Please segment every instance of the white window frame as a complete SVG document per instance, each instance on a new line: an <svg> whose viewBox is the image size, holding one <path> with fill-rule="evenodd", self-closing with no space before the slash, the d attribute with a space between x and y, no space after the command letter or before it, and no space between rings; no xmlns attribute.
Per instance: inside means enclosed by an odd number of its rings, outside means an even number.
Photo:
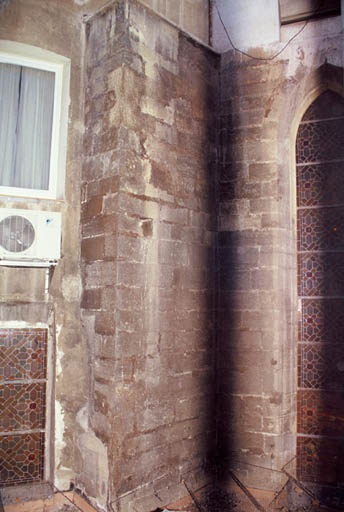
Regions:
<svg viewBox="0 0 344 512"><path fill-rule="evenodd" d="M42 199L64 199L67 131L68 123L69 93L70 69L70 59L64 57L49 51L44 50L28 45L7 41L0 40L0 62L22 66L53 72L55 75L54 98L49 175L49 186L47 190L16 187L0 186L0 195L23 197L28 197Z"/></svg>

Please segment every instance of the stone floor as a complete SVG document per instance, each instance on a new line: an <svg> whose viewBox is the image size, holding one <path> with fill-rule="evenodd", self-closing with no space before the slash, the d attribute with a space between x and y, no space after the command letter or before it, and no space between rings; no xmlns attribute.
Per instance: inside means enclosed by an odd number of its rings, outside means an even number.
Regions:
<svg viewBox="0 0 344 512"><path fill-rule="evenodd" d="M4 507L5 512L97 512L88 502L79 495L73 492L69 492L59 493L59 492L52 495L51 497L27 501L25 500L18 500L14 503L5 504Z"/></svg>
<svg viewBox="0 0 344 512"><path fill-rule="evenodd" d="M311 497L292 482L289 482L276 501L271 505L271 494L267 495L262 491L253 491L259 507L255 506L240 488L236 487L228 492L216 487L208 487L204 490L193 493L163 509L158 509L153 512L256 512L257 510L269 512L318 512L331 511L344 512L344 508L337 504L327 508ZM5 512L97 512L85 499L75 492L58 492L49 497L29 501L16 499L16 503L4 504Z"/></svg>
<svg viewBox="0 0 344 512"><path fill-rule="evenodd" d="M241 490L237 489L236 492L226 492L220 489L214 488L206 492L194 497L196 502L189 498L185 503L181 502L179 506L172 508L168 507L164 509L173 512L256 512L257 510L269 512L322 512L331 511L344 512L344 507L338 506L327 507L323 504L320 504L318 500L312 498L300 489L290 484L273 504L269 504L268 501L258 497L257 501L262 508L256 507Z"/></svg>

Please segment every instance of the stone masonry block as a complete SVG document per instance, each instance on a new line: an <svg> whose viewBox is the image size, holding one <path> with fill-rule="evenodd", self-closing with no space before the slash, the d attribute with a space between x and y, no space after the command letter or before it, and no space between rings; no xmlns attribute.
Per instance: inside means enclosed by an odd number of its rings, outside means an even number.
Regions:
<svg viewBox="0 0 344 512"><path fill-rule="evenodd" d="M94 354L96 358L100 359L115 359L115 337L112 335L95 334L94 339Z"/></svg>
<svg viewBox="0 0 344 512"><path fill-rule="evenodd" d="M100 288L97 288L93 289L84 289L82 296L81 303L81 307L85 309L99 309L101 306L101 290Z"/></svg>
<svg viewBox="0 0 344 512"><path fill-rule="evenodd" d="M100 180L89 182L87 184L87 198L89 199L93 197L102 196L118 192L119 188L119 176L114 176L106 178Z"/></svg>
<svg viewBox="0 0 344 512"><path fill-rule="evenodd" d="M96 197L91 199L82 205L81 217L82 221L82 222L86 222L90 220L94 217L101 214L102 212L103 205L103 201L102 197Z"/></svg>
<svg viewBox="0 0 344 512"><path fill-rule="evenodd" d="M110 383L114 385L117 383L128 383L132 382L133 378L133 364L131 360L117 360L119 361L108 359L96 359L94 368L95 368L95 381L103 384ZM111 394L114 394L114 390L111 390Z"/></svg>
<svg viewBox="0 0 344 512"><path fill-rule="evenodd" d="M117 308L130 311L131 310L138 311L142 310L144 302L144 290L139 287L130 287L122 286L117 288L116 298L114 304L116 303Z"/></svg>
<svg viewBox="0 0 344 512"><path fill-rule="evenodd" d="M126 311L121 310L117 312L117 316L118 320L117 319L119 329L126 331L132 332L142 332L144 329L144 315L136 310L134 316L132 310Z"/></svg>
<svg viewBox="0 0 344 512"><path fill-rule="evenodd" d="M117 259L118 257L118 248L117 250L118 237L117 233L106 233L104 239L104 259L107 261L113 261Z"/></svg>
<svg viewBox="0 0 344 512"><path fill-rule="evenodd" d="M278 170L276 164L266 164L260 163L262 164L253 163L255 164L250 164L249 169L249 179L253 181L265 181L269 180L273 178L277 175Z"/></svg>
<svg viewBox="0 0 344 512"><path fill-rule="evenodd" d="M98 237L90 238L83 239L81 245L81 257L87 261L93 261L100 260L104 259L105 254L104 250L105 246L103 235Z"/></svg>
<svg viewBox="0 0 344 512"><path fill-rule="evenodd" d="M278 199L274 198L260 198L258 199L254 199L250 200L250 209L251 213L260 213L258 214L276 212L279 210Z"/></svg>
<svg viewBox="0 0 344 512"><path fill-rule="evenodd" d="M117 228L117 216L113 214L111 215L103 215L94 217L87 222L82 225L82 236L86 238L87 237L91 237L99 235L106 233L116 232Z"/></svg>
<svg viewBox="0 0 344 512"><path fill-rule="evenodd" d="M95 332L98 334L110 335L114 334L116 325L115 320L115 316L113 312L97 312L95 318Z"/></svg>
<svg viewBox="0 0 344 512"><path fill-rule="evenodd" d="M278 212L273 212L269 213L266 213L262 215L262 228L276 228L280 226L280 216Z"/></svg>
<svg viewBox="0 0 344 512"><path fill-rule="evenodd" d="M138 414L137 419L137 427L138 431L142 432L160 427L174 422L174 410L173 406L169 403L164 403L160 402L146 408Z"/></svg>
<svg viewBox="0 0 344 512"><path fill-rule="evenodd" d="M103 310L115 310L115 308L117 301L116 302L117 291L115 287L115 283L109 284L111 285L106 286L101 289L101 306Z"/></svg>
<svg viewBox="0 0 344 512"><path fill-rule="evenodd" d="M117 246L118 250L117 255L118 255L118 259L123 261L143 263L145 259L145 240L141 239L137 237L122 235L124 234L119 234L117 238Z"/></svg>
<svg viewBox="0 0 344 512"><path fill-rule="evenodd" d="M162 221L179 224L187 225L189 217L188 210L184 208L173 207L168 205L162 205L160 215L160 220Z"/></svg>
<svg viewBox="0 0 344 512"><path fill-rule="evenodd" d="M252 289L273 290L274 284L274 273L272 268L268 269L263 269L259 268L261 269L253 270L251 278Z"/></svg>
<svg viewBox="0 0 344 512"><path fill-rule="evenodd" d="M162 264L176 266L183 266L187 265L188 261L188 253L187 248L185 244L174 241L159 241L159 262Z"/></svg>
<svg viewBox="0 0 344 512"><path fill-rule="evenodd" d="M85 265L85 279L89 287L100 287L104 286L111 285L115 282L116 274L116 263L110 262L99 261Z"/></svg>
<svg viewBox="0 0 344 512"><path fill-rule="evenodd" d="M138 287L144 287L147 280L147 276L151 274L155 269L155 265L147 265L139 263L133 262L121 261L117 263L118 270L118 274L116 278L116 282L117 286L124 286L129 287L133 286Z"/></svg>

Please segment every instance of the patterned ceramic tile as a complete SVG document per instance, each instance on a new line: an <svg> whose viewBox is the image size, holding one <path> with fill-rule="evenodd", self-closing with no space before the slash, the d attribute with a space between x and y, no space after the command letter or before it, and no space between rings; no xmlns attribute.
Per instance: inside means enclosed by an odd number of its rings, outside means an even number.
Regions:
<svg viewBox="0 0 344 512"><path fill-rule="evenodd" d="M310 343L304 344L300 343L298 347L298 384L300 388L317 389L321 389L337 391L344 391L344 344L323 345L318 343L314 344Z"/></svg>
<svg viewBox="0 0 344 512"><path fill-rule="evenodd" d="M297 164L303 164L311 162L317 162L327 160L344 159L344 130L342 129L343 123L342 119L337 120L301 123L298 130L296 146L296 156Z"/></svg>
<svg viewBox="0 0 344 512"><path fill-rule="evenodd" d="M46 408L46 398L45 393L46 385L47 329L0 329L0 473L0 485L12 485L39 481L43 479L44 456L44 435Z"/></svg>
<svg viewBox="0 0 344 512"><path fill-rule="evenodd" d="M309 435L321 435L341 437L343 433L344 415L344 397L342 392L330 392L323 390L299 390L297 395L298 415L298 433Z"/></svg>
<svg viewBox="0 0 344 512"><path fill-rule="evenodd" d="M329 439L325 437L316 438L299 436L297 439L297 476L301 481L318 483L330 485L336 485L340 482L344 482L344 466L342 462L344 459L344 444L342 440L334 439Z"/></svg>
<svg viewBox="0 0 344 512"><path fill-rule="evenodd" d="M330 343L341 343L344 339L344 299L325 299L327 298L315 299L302 299L302 311L299 328L299 340L303 342L312 342L319 343L323 342Z"/></svg>
<svg viewBox="0 0 344 512"><path fill-rule="evenodd" d="M298 285L299 295L304 297L317 296L333 296L344 297L344 253L310 253L299 254L298 261Z"/></svg>
<svg viewBox="0 0 344 512"><path fill-rule="evenodd" d="M20 383L0 384L0 432L5 432L29 430L43 430L45 423L45 382L25 384Z"/></svg>
<svg viewBox="0 0 344 512"><path fill-rule="evenodd" d="M344 161L323 164L301 165L297 165L297 202L298 207L303 207L344 204Z"/></svg>
<svg viewBox="0 0 344 512"><path fill-rule="evenodd" d="M43 464L44 442L44 434L40 433L31 433L29 434L16 434L4 436L0 436L0 458L1 462L0 469L0 485L11 485L39 481L43 480Z"/></svg>
<svg viewBox="0 0 344 512"><path fill-rule="evenodd" d="M304 251L335 250L344 250L344 207L332 207L328 208L298 209L298 251Z"/></svg>
<svg viewBox="0 0 344 512"><path fill-rule="evenodd" d="M45 329L0 329L0 381L28 379L44 379L46 376L46 353L47 333Z"/></svg>

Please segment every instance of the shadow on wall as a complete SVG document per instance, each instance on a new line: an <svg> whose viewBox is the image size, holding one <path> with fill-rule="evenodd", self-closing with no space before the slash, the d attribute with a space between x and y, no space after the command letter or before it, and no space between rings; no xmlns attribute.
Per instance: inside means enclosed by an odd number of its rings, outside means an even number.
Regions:
<svg viewBox="0 0 344 512"><path fill-rule="evenodd" d="M344 129L344 101L338 94L326 92L309 109L301 122L297 146L298 164L298 249L299 296L302 302L303 317L300 323L298 353L298 405L297 478L304 482L318 484L317 491L326 501L331 489L335 491L337 502L342 491L344 476L342 424L344 416L344 354L342 341L344 329L344 233L343 229L344 209ZM245 177L250 163L242 152L236 115L237 104L230 102L230 91L240 87L235 82L235 73L229 67L228 79L222 74L221 92L222 96L219 116L220 152L218 171L218 210L219 225L217 263L217 385L216 394L217 444L216 461L219 481L225 480L229 469L236 468L238 462L238 471L266 456L259 445L260 421L263 417L264 390L259 401L259 376L274 371L261 366L258 346L261 316L268 314L263 310L250 313L252 296L255 292L254 308L259 310L265 293L253 284L252 269L257 266L254 237L265 236L261 230L241 228L240 220L245 214L245 201L240 200L254 193ZM326 64L319 69L319 83L342 83L342 70ZM249 328L244 322L243 311L246 323L250 318Z"/></svg>
<svg viewBox="0 0 344 512"><path fill-rule="evenodd" d="M218 146L219 150L217 172L217 210L218 232L216 294L216 385L215 393L216 399L216 433L217 437L215 462L216 472L216 480L220 486L228 474L228 463L235 458L234 449L237 431L240 427L241 417L236 415L234 411L233 396L234 382L238 374L238 361L236 357L240 336L239 332L240 300L248 286L245 280L245 260L248 255L240 254L240 232L223 227L221 220L235 218L240 214L236 200L236 188L242 169L241 162L237 162L237 151L234 134L235 124L235 109L231 101L227 97L226 77L221 76L220 103L218 121ZM235 88L235 76L230 76L231 88Z"/></svg>

